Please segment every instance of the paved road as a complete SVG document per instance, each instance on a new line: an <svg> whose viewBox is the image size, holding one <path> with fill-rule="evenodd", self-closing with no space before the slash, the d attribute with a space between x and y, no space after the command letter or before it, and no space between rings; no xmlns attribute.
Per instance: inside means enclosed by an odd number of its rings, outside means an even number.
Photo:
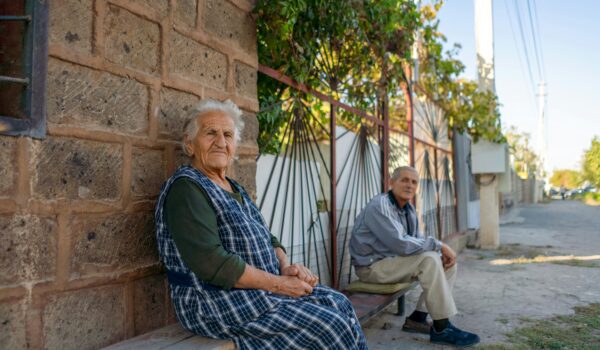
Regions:
<svg viewBox="0 0 600 350"><path fill-rule="evenodd" d="M533 262L525 259L540 256L565 256L588 257L600 254L600 207L590 207L575 201L554 201L548 204L530 205L517 208L506 217L502 218L503 224L500 229L502 250L494 251L467 249L459 257L459 274L454 293L459 312L452 320L459 327L478 333L482 339L482 343L494 343L504 341L505 333L519 326L522 318L540 319L554 315L572 314L574 306L600 302L600 256L585 262L586 266L561 265L549 262ZM428 336L411 334L400 331L404 318L393 315L393 307L371 322L363 327L371 349L442 349L446 347L429 345ZM413 310L417 293L411 292L407 306L408 314ZM513 263L505 265L494 265L501 258Z"/></svg>

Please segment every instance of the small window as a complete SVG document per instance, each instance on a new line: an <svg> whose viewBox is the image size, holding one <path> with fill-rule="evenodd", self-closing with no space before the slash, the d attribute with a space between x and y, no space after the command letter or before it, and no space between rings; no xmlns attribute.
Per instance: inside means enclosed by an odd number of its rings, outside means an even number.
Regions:
<svg viewBox="0 0 600 350"><path fill-rule="evenodd" d="M48 37L48 1L30 0L14 0L8 1L0 0L0 135L24 135L39 138L45 137L45 121L46 117L45 98L45 91L47 67Z"/></svg>

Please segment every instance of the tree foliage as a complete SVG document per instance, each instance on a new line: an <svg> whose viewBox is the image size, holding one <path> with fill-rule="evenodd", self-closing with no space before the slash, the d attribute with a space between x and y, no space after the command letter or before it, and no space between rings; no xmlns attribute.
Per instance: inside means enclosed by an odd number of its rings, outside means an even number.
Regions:
<svg viewBox="0 0 600 350"><path fill-rule="evenodd" d="M582 181L580 172L575 170L567 169L554 170L554 171L550 179L551 184L556 187L563 187L568 189L572 189L576 188L580 186Z"/></svg>
<svg viewBox="0 0 600 350"><path fill-rule="evenodd" d="M585 151L583 158L582 165L582 172L583 178L591 183L597 187L600 187L600 137L596 136L592 140L590 149Z"/></svg>
<svg viewBox="0 0 600 350"><path fill-rule="evenodd" d="M515 170L520 177L524 178L528 178L529 176L537 173L539 166L539 158L537 155L532 149L529 143L530 139L530 135L527 133L520 133L513 125L504 132L508 144L510 152L513 155L513 159Z"/></svg>
<svg viewBox="0 0 600 350"><path fill-rule="evenodd" d="M492 91L483 91L478 88L477 82L459 78L465 68L464 64L456 57L461 46L455 44L452 49L444 51L443 46L447 39L438 29L439 21L436 16L443 3L441 0L423 8L423 18L425 23L420 32L419 67L420 67L419 84L425 95L444 110L450 127L454 127L460 132L468 132L476 142L481 138L494 142L505 142L501 130L498 97Z"/></svg>
<svg viewBox="0 0 600 350"><path fill-rule="evenodd" d="M411 46L419 36L420 70L418 92L425 94L444 110L450 126L470 133L476 140L480 137L493 141L501 140L496 96L492 93L479 91L475 82L461 80L457 77L464 71L464 65L455 58L457 48L448 52L443 52L444 37L438 30L437 12L442 5L442 0L437 0L419 9L413 0L283 0L275 1L259 0L255 8L258 32L258 54L260 63L293 78L311 88L375 115L385 101L391 114L401 121L405 115L405 93L410 86L406 73L411 64ZM259 116L259 146L262 151L277 152L286 122L294 111L305 110L308 104L313 115L326 121L328 107L313 101L308 103L305 94L294 91L273 79L259 75L258 92L261 109ZM339 111L348 128L359 123L358 116Z"/></svg>

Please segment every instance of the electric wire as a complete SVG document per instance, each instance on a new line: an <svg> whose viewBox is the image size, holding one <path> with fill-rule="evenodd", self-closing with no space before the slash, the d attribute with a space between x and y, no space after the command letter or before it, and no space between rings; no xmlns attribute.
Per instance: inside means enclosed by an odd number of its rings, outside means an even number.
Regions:
<svg viewBox="0 0 600 350"><path fill-rule="evenodd" d="M527 47L527 41L526 41L520 12L520 8L517 0L514 0L513 3L514 3L518 26L522 42L525 55L525 58L527 69L532 86L535 86L534 82L535 82L532 72L531 67L531 62L529 57L529 53Z"/></svg>
<svg viewBox="0 0 600 350"><path fill-rule="evenodd" d="M545 62L542 49L543 45L542 39L540 33L539 19L537 9L536 1L532 0L533 6L533 11L537 36L539 44L539 53L541 66L544 79L545 81L546 73L545 66Z"/></svg>
<svg viewBox="0 0 600 350"><path fill-rule="evenodd" d="M508 2L508 0L504 2L511 31L515 48L519 62L519 64L523 78L524 82L529 82L530 87L529 92L532 101L535 103L535 87L532 81L527 79L526 74L525 67L522 56L520 47L518 44L518 40L515 31L511 13Z"/></svg>
<svg viewBox="0 0 600 350"><path fill-rule="evenodd" d="M537 36L538 36L536 32L531 10L530 1L528 0L527 3L527 8L531 30L533 46L534 46L534 50L539 78L540 82L544 80L544 78L542 70L540 54L537 42Z"/></svg>

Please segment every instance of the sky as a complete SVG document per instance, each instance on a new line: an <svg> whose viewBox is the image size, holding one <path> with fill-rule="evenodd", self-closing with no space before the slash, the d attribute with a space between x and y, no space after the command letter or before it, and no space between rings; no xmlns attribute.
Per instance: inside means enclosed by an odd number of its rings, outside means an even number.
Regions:
<svg viewBox="0 0 600 350"><path fill-rule="evenodd" d="M544 77L546 82L547 160L546 170L551 174L554 169L580 169L582 154L590 147L594 134L600 136L600 93L598 87L600 83L600 22L596 19L600 11L600 0L529 0L534 20L536 13L539 26L538 44L542 51ZM538 106L537 85L540 76L535 61L534 46L531 40L529 15L527 11L527 0L493 0L495 84L499 102L503 129L514 125L518 131L531 134L531 143L535 148L537 144L539 115ZM455 42L462 46L458 57L466 66L463 77L477 80L474 23L474 0L446 0L438 15L440 21L439 30L446 35L449 49ZM527 49L535 88L529 76L515 8L517 2L519 6L524 36L528 42Z"/></svg>

